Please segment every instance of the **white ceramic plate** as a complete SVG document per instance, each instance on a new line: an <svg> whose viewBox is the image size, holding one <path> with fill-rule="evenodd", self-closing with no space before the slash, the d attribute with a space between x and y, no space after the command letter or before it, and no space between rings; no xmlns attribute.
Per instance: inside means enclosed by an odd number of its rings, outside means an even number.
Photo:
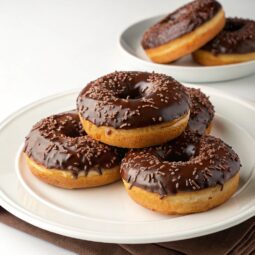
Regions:
<svg viewBox="0 0 255 255"><path fill-rule="evenodd" d="M255 72L255 61L252 61L244 63L221 66L209 67L201 66L193 62L191 56L185 57L171 64L158 64L151 62L144 52L140 44L142 36L145 30L163 18L165 16L157 16L140 21L130 26L124 30L121 34L119 38L119 44L126 56L130 61L128 62L134 70L147 70L151 71L162 72L173 76L178 80L186 82L214 82L234 79L246 76Z"/></svg>
<svg viewBox="0 0 255 255"><path fill-rule="evenodd" d="M241 182L238 192L225 204L207 212L184 216L164 216L143 208L132 201L128 196L120 182L108 186L84 190L65 190L53 187L41 182L31 174L28 170L21 152L23 142L32 125L43 117L59 112L74 108L75 102L78 92L70 92L47 98L34 103L12 115L0 125L0 142L2 149L0 155L1 166L0 171L0 204L16 216L34 225L47 230L64 235L88 240L117 243L142 243L159 242L183 239L208 234L230 227L247 219L255 214L255 178L254 171L255 159L254 155L255 147L255 107L210 88L203 87L203 91L210 96L213 103L216 107L217 114L213 126L213 134L222 138L233 147L240 156L243 166L241 172Z"/></svg>

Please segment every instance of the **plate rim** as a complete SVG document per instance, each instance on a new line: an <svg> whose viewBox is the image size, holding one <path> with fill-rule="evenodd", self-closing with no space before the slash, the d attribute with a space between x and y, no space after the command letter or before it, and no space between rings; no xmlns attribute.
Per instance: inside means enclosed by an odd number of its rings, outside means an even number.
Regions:
<svg viewBox="0 0 255 255"><path fill-rule="evenodd" d="M237 67L242 66L253 64L255 64L255 60L253 60L245 62L238 63L225 65L211 66L189 66L175 65L173 64L169 65L157 63L143 59L131 53L126 49L124 43L123 36L130 28L135 26L139 24L139 23L143 23L151 19L162 18L167 14L160 14L154 16L142 19L134 22L124 28L118 35L118 45L122 52L136 60L141 62L141 63L153 66L160 68L166 68L170 70L172 69L176 69L181 70L181 69L190 70L211 70L216 71L220 69L229 69Z"/></svg>
<svg viewBox="0 0 255 255"><path fill-rule="evenodd" d="M121 237L117 234L113 237L109 237L103 234L99 237L98 232L79 231L74 228L71 231L70 228L65 225L57 224L56 223L52 224L52 222L33 214L21 207L14 204L12 201L4 200L5 195L1 190L0 195L4 196L0 198L1 206L14 215L19 218L32 225L51 232L62 235L83 240L93 241L107 243L139 244L158 242L156 243L174 241L189 239L206 235L215 233L229 228L237 225L247 220L255 215L254 211L254 207L250 208L242 218L237 216L229 218L223 225L220 220L216 225L215 223L209 232L205 227L202 231L197 231L191 235L191 231L184 234L181 233L174 237L169 238L166 234L159 237L151 236L146 238L146 240L141 237L134 239L128 241L125 237Z"/></svg>
<svg viewBox="0 0 255 255"><path fill-rule="evenodd" d="M204 235L217 232L236 225L246 220L255 215L255 204L242 213L242 217L238 215L231 217L227 220L221 221L211 226L209 230L206 227L199 231L191 229L187 232L179 234L169 238L166 233L158 237L150 236L146 237L146 241L143 237L135 237L135 239L127 239L123 236L121 237L116 234L110 237L101 234L100 238L98 232L94 233L94 234L88 231L79 232L77 228L73 229L69 226L54 223L45 219L14 203L0 187L0 205L19 218L31 224L43 229L56 233L76 238L87 240L110 243L114 242L127 243L141 243L162 242L169 241L186 239ZM44 97L43 98L32 102L14 112L4 119L0 124L0 132L3 127L10 122L17 116L24 113L35 105L39 105L56 98L76 93L78 94L79 90L75 89L69 90ZM255 113L255 105L235 96L230 95L217 89L206 86L203 86L203 89L207 89L213 93L213 92L220 96L225 97L233 101L235 101L254 111ZM199 87L195 85L184 83L185 85Z"/></svg>

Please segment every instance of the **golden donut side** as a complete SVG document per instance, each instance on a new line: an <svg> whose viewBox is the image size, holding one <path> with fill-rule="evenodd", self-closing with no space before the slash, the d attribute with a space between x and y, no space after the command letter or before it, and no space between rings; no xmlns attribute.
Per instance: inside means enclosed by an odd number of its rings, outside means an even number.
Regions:
<svg viewBox="0 0 255 255"><path fill-rule="evenodd" d="M212 121L211 121L205 131L205 135L209 135L211 133L212 127Z"/></svg>
<svg viewBox="0 0 255 255"><path fill-rule="evenodd" d="M171 62L194 51L198 49L209 41L222 30L225 24L225 14L222 8L213 18L191 32L167 43L158 47L145 50L146 53L150 59L154 62L158 63L162 63L162 64Z"/></svg>
<svg viewBox="0 0 255 255"><path fill-rule="evenodd" d="M76 179L69 170L65 170L53 169L49 169L37 163L26 155L24 152L26 159L27 163L32 173L41 180L49 184L59 187L67 189L73 189L86 188L100 186L112 183L120 179L120 175L119 170L120 166L119 165L109 169L102 169L102 176L92 168L89 172L87 176L80 174Z"/></svg>
<svg viewBox="0 0 255 255"><path fill-rule="evenodd" d="M179 136L185 129L188 123L190 112L175 120L141 128L127 129L117 129L110 127L102 126L98 127L89 121L84 119L80 115L81 122L86 133L94 139L109 145L126 148L142 148L165 143Z"/></svg>
<svg viewBox="0 0 255 255"><path fill-rule="evenodd" d="M255 60L255 52L250 53L238 54L219 54L215 55L208 51L204 50L197 50L192 54L193 60L202 65L209 66L225 65L238 63L250 61Z"/></svg>
<svg viewBox="0 0 255 255"><path fill-rule="evenodd" d="M222 204L225 202L234 194L238 187L240 176L239 172L230 179L224 183L223 188L219 185L201 190L197 191L185 192L179 192L176 194L166 196L161 199L159 194L150 192L135 186L130 189L130 184L123 180L124 185L130 197L136 202L146 208L159 212L163 214L175 215L183 214L187 214L206 211Z"/></svg>

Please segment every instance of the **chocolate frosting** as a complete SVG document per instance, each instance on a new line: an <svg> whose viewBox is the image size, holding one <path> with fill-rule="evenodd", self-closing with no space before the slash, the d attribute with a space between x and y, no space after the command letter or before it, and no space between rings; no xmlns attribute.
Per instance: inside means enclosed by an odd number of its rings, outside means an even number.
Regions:
<svg viewBox="0 0 255 255"><path fill-rule="evenodd" d="M202 135L206 132L205 131L209 126L214 116L214 107L207 96L202 92L198 89L192 88L186 88L189 95L191 99L191 104L190 117L186 131L188 130L192 132L197 133L198 135Z"/></svg>
<svg viewBox="0 0 255 255"><path fill-rule="evenodd" d="M162 146L160 151L157 147L138 150L131 150L124 158L121 165L121 177L130 184L130 188L136 186L151 192L158 193L163 197L169 194L174 194L178 192L195 191L201 190L209 187L213 187L217 185L222 185L239 171L241 164L238 156L233 150L233 149L218 138L210 136L203 136L198 144L195 148L195 155L186 161L185 160L179 161L172 157L173 150L167 146Z"/></svg>
<svg viewBox="0 0 255 255"><path fill-rule="evenodd" d="M158 47L171 41L175 39L191 32L211 19L217 14L222 7L217 1L213 0L197 0L183 6L167 16L159 22L148 29L144 34L141 42L144 49L148 49Z"/></svg>
<svg viewBox="0 0 255 255"><path fill-rule="evenodd" d="M212 40L201 48L204 50L209 51L216 55L219 54L243 54L248 53L255 52L255 21L247 19L237 18L227 18L225 26L223 30Z"/></svg>
<svg viewBox="0 0 255 255"><path fill-rule="evenodd" d="M186 161L195 155L196 149L200 141L201 137L206 134L206 130L212 122L214 115L214 107L207 96L198 89L192 88L187 88L187 91L191 99L191 109L189 121L187 126L184 132L177 138L167 143L167 144L156 147L158 152L162 150L168 152L168 158L170 158L174 161Z"/></svg>
<svg viewBox="0 0 255 255"><path fill-rule="evenodd" d="M27 137L25 142L24 151L29 158L49 169L53 169L68 170L72 172L75 177L80 172L84 171L85 175L89 172L91 168L101 174L103 169L111 168L119 164L121 159L122 154L119 149L106 145L94 140L88 136L87 136L80 123L78 114L74 111L70 111L45 118L36 124L32 129Z"/></svg>
<svg viewBox="0 0 255 255"><path fill-rule="evenodd" d="M155 73L139 72L114 72L89 83L81 92L77 100L77 105L78 111L81 117L91 122L97 126L108 126L120 129L129 129L143 127L158 124L165 122L171 121L180 117L189 112L190 102L189 97L186 92L185 87L169 76Z"/></svg>

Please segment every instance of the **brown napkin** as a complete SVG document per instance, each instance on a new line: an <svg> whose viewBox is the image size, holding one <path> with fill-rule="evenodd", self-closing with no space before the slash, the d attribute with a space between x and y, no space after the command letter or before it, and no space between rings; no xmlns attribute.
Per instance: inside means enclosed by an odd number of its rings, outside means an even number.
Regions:
<svg viewBox="0 0 255 255"><path fill-rule="evenodd" d="M213 234L201 237L186 240L155 244L138 244L134 245L118 244L111 244L99 243L71 238L49 232L33 226L15 217L2 208L0 206L0 222L37 237L56 245L79 254L94 255L154 255L154 254L161 255L181 255L185 254L190 255L237 255L255 255L255 217L254 217L239 225L223 231Z"/></svg>

